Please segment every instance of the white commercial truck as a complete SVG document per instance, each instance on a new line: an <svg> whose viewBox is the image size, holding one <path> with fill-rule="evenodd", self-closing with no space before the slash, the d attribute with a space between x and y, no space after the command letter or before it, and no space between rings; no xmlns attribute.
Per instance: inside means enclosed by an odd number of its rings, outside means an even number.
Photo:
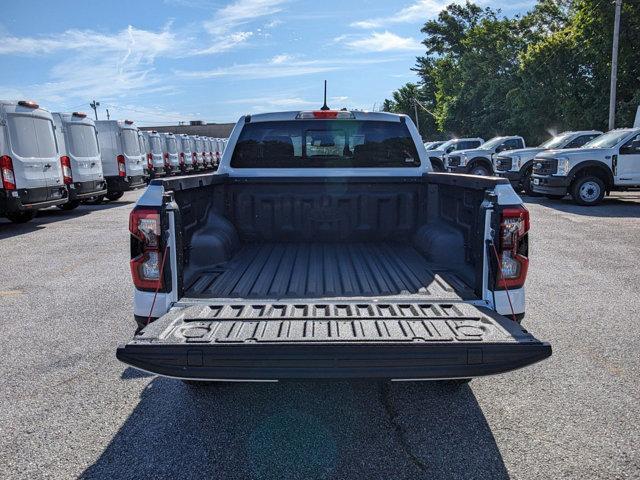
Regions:
<svg viewBox="0 0 640 480"><path fill-rule="evenodd" d="M506 179L434 173L416 127L407 116L380 112L320 110L243 116L234 128L217 173L153 180L130 214L131 265L137 333L129 343L118 348L117 357L125 363L152 373L189 380L275 380L291 378L377 378L403 380L460 379L499 373L530 365L551 355L551 348L519 325L525 310L525 283L528 267L529 213Z"/></svg>
<svg viewBox="0 0 640 480"><path fill-rule="evenodd" d="M469 150L478 148L484 141L482 138L477 137L473 138L458 138L452 139L432 148L428 149L429 158L433 167L434 171L442 172L446 171L445 164L445 157L453 152L461 150Z"/></svg>
<svg viewBox="0 0 640 480"><path fill-rule="evenodd" d="M503 151L521 149L525 148L525 142L523 138L519 136L499 136L491 139L476 148L465 150L459 150L446 155L444 160L446 169L450 172L457 173L466 173L476 175L484 176L493 174L493 169L492 156Z"/></svg>
<svg viewBox="0 0 640 480"><path fill-rule="evenodd" d="M494 168L496 175L504 177L508 179L517 191L523 191L527 194L532 194L531 181L531 176L533 169L533 161L535 157L546 150L569 149L581 147L598 136L602 135L602 131L592 130L584 131L569 131L561 133L549 139L537 147L532 147L521 149L512 150L507 152L495 154L493 157Z"/></svg>
<svg viewBox="0 0 640 480"><path fill-rule="evenodd" d="M68 189L68 202L57 206L64 210L71 210L77 208L82 201L107 194L107 185L103 175L100 154L94 121L81 112L71 113L53 113L57 143L61 155L60 160L63 171L63 180Z"/></svg>
<svg viewBox="0 0 640 480"><path fill-rule="evenodd" d="M31 220L39 209L66 204L68 196L68 190L64 184L63 169L55 137L52 113L40 108L34 101L7 101L1 100L0 105L0 175L1 179L0 192L0 214L15 223L22 223Z"/></svg>
<svg viewBox="0 0 640 480"><path fill-rule="evenodd" d="M570 194L576 203L587 206L597 205L603 200L604 196L612 191L620 191L640 189L640 128L626 128L614 130L593 139L581 148L545 151L536 156L533 163L532 188L534 192L558 199Z"/></svg>
<svg viewBox="0 0 640 480"><path fill-rule="evenodd" d="M111 201L117 200L127 191L144 187L145 183L143 158L138 137L138 130L133 121L100 120L95 122L97 131L104 177L107 182L107 193L105 197Z"/></svg>

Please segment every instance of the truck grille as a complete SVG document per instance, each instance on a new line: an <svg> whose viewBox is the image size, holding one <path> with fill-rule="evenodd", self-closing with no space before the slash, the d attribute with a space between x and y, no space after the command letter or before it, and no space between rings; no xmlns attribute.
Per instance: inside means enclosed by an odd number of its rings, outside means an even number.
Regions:
<svg viewBox="0 0 640 480"><path fill-rule="evenodd" d="M558 163L557 159L535 159L533 167L533 173L540 175L549 175L557 173L557 169Z"/></svg>
<svg viewBox="0 0 640 480"><path fill-rule="evenodd" d="M511 170L513 165L513 161L511 157L503 156L498 156L500 157L496 157L495 166L496 170L499 171L507 171Z"/></svg>
<svg viewBox="0 0 640 480"><path fill-rule="evenodd" d="M448 159L448 165L451 166L459 166L460 164L460 156L453 155L455 156L449 156Z"/></svg>

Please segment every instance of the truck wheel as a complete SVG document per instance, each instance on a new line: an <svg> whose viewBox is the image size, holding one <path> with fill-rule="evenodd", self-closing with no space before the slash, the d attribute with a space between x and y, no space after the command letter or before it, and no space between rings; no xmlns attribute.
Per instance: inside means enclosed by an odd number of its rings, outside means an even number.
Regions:
<svg viewBox="0 0 640 480"><path fill-rule="evenodd" d="M492 173L484 166L482 165L475 165L471 170L469 173L473 175L482 176L488 176Z"/></svg>
<svg viewBox="0 0 640 480"><path fill-rule="evenodd" d="M530 168L522 177L522 189L525 195L535 197L541 196L533 190L532 185L532 181L531 177L532 171Z"/></svg>
<svg viewBox="0 0 640 480"><path fill-rule="evenodd" d="M70 211L75 209L76 208L81 204L81 200L72 200L62 205L58 205L57 207L62 210L66 211Z"/></svg>
<svg viewBox="0 0 640 480"><path fill-rule="evenodd" d="M7 214L6 216L12 223L20 224L28 222L34 218L36 214L36 211L25 211L21 212L12 212Z"/></svg>
<svg viewBox="0 0 640 480"><path fill-rule="evenodd" d="M123 196L124 192L112 192L106 194L106 198L110 201L115 201L119 199Z"/></svg>
<svg viewBox="0 0 640 480"><path fill-rule="evenodd" d="M571 188L571 193L574 200L577 204L585 206L593 206L599 204L603 200L605 193L605 184L601 179L595 176L585 176L574 181Z"/></svg>

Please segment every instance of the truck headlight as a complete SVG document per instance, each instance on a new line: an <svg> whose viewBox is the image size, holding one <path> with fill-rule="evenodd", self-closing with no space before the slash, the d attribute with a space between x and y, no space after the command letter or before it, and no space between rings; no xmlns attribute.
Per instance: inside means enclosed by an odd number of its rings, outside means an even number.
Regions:
<svg viewBox="0 0 640 480"><path fill-rule="evenodd" d="M556 160L558 160L557 175L564 176L568 175L570 168L570 166L568 158L564 157L560 157Z"/></svg>
<svg viewBox="0 0 640 480"><path fill-rule="evenodd" d="M512 165L517 167L518 168L522 167L521 166L521 158L519 155L515 155L513 156L512 157Z"/></svg>
<svg viewBox="0 0 640 480"><path fill-rule="evenodd" d="M461 154L459 155L460 159L460 166L462 166L466 165L467 159L466 155L465 154Z"/></svg>

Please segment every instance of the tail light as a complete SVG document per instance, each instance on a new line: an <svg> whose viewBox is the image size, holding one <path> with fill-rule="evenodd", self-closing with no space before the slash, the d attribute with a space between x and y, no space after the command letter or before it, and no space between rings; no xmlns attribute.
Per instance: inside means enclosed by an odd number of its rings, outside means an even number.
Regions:
<svg viewBox="0 0 640 480"><path fill-rule="evenodd" d="M500 261L496 283L496 289L521 288L525 282L527 274L529 262L528 255L528 239L527 234L530 227L529 211L525 208L520 206L507 208L502 211L500 225L499 255Z"/></svg>
<svg viewBox="0 0 640 480"><path fill-rule="evenodd" d="M165 151L163 155L164 161L164 163L166 167L170 167L169 156L170 155L166 152Z"/></svg>
<svg viewBox="0 0 640 480"><path fill-rule="evenodd" d="M61 169L62 167L63 180L65 185L69 185L73 182L71 165L69 156L62 156L60 159Z"/></svg>
<svg viewBox="0 0 640 480"><path fill-rule="evenodd" d="M153 170L153 163L152 154L148 152L146 156L148 168L149 170Z"/></svg>
<svg viewBox="0 0 640 480"><path fill-rule="evenodd" d="M126 164L125 157L122 155L118 155L117 158L118 171L118 175L121 177L125 177L126 175Z"/></svg>
<svg viewBox="0 0 640 480"><path fill-rule="evenodd" d="M2 179L2 185L5 190L16 190L16 184L12 161L11 157L5 155L0 157L0 171Z"/></svg>
<svg viewBox="0 0 640 480"><path fill-rule="evenodd" d="M193 165L196 165L197 161L197 157L196 152L192 152L192 161Z"/></svg>
<svg viewBox="0 0 640 480"><path fill-rule="evenodd" d="M162 242L161 233L161 217L160 210L148 208L134 208L130 214L129 223L129 228L131 235L131 258L130 265L133 282L136 288L143 290L159 290L165 285L162 276L163 254L161 247Z"/></svg>
<svg viewBox="0 0 640 480"><path fill-rule="evenodd" d="M185 157L184 152L181 152L179 155L179 161L180 165L184 165L185 163Z"/></svg>

